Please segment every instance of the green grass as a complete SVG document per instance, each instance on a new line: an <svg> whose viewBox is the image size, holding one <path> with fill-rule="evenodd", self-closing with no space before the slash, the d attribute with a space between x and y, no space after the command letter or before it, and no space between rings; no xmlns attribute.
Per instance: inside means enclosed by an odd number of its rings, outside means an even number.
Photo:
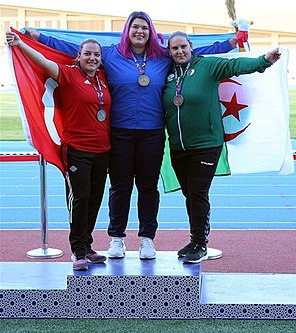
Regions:
<svg viewBox="0 0 296 333"><path fill-rule="evenodd" d="M134 319L70 319L0 319L0 332L7 333L100 333L143 333L145 332L158 333L227 333L290 333L295 332L295 326L296 322L292 320L220 320L216 319L208 320L203 319L197 320L156 320Z"/></svg>
<svg viewBox="0 0 296 333"><path fill-rule="evenodd" d="M290 90L289 90L290 108L290 134L291 138L296 138L296 89Z"/></svg>
<svg viewBox="0 0 296 333"><path fill-rule="evenodd" d="M5 141L20 141L25 140L18 108L16 96L14 92L0 92L0 106L1 104L0 113L0 131L1 135L0 140ZM296 89L289 89L290 105L290 132L291 138L296 138Z"/></svg>
<svg viewBox="0 0 296 333"><path fill-rule="evenodd" d="M21 141L25 140L25 139L22 127L20 115L17 103L17 98L15 92L0 92L0 106L1 104L0 113L0 140L5 141Z"/></svg>

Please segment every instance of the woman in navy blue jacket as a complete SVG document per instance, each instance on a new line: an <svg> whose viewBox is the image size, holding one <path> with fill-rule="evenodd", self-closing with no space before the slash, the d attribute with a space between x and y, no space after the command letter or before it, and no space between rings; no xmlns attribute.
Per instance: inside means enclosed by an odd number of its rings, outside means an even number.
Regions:
<svg viewBox="0 0 296 333"><path fill-rule="evenodd" d="M162 95L167 73L172 62L167 49L158 44L161 36L157 34L151 19L145 12L132 12L126 21L119 44L103 47L103 62L106 73L112 100L111 111L111 150L109 174L111 185L109 192L109 213L110 221L107 234L112 237L108 254L109 258L123 258L125 254L125 249L124 239L129 215L131 194L135 183L138 193L138 208L139 230L138 235L141 239L139 259L155 259L156 253L153 242L157 228L157 215L159 207L159 200L158 183L163 156L165 139L164 124L164 113L162 105ZM36 30L27 29L28 34L38 39L42 43L76 57L77 51L77 45L40 34ZM226 53L236 46L236 37L221 43L217 42L210 46L196 49L194 54Z"/></svg>

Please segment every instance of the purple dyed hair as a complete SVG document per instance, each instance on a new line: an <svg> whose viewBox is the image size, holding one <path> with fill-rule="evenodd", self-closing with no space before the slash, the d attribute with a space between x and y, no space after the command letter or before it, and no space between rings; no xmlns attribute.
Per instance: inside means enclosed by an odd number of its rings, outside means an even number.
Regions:
<svg viewBox="0 0 296 333"><path fill-rule="evenodd" d="M147 56L151 58L155 56L159 57L165 55L165 48L160 45L158 41L160 39L161 43L164 43L164 37L162 34L158 34L149 15L144 12L140 11L136 11L131 13L128 18L124 26L122 34L120 43L118 45L118 49L121 54L127 58L132 58L132 52L130 46L129 30L132 23L137 17L146 21L149 27L149 38L147 42L146 47Z"/></svg>

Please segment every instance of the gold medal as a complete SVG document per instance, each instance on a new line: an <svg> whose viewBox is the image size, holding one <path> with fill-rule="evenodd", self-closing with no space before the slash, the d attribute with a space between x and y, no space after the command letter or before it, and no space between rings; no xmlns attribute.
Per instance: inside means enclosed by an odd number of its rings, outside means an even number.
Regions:
<svg viewBox="0 0 296 333"><path fill-rule="evenodd" d="M173 100L174 105L178 106L178 107L182 105L184 101L184 97L181 95L176 95Z"/></svg>
<svg viewBox="0 0 296 333"><path fill-rule="evenodd" d="M145 75L141 75L138 77L138 81L139 85L143 86L147 86L150 82L150 80L148 76L144 74Z"/></svg>
<svg viewBox="0 0 296 333"><path fill-rule="evenodd" d="M104 110L99 110L97 113L97 117L98 121L102 122L103 121L106 119L106 114Z"/></svg>

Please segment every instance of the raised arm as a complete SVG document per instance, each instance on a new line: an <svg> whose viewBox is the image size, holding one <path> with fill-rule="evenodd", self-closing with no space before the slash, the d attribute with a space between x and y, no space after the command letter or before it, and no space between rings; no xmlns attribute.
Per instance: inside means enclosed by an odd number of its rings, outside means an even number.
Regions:
<svg viewBox="0 0 296 333"><path fill-rule="evenodd" d="M57 64L54 62L46 58L40 53L24 43L18 35L8 30L6 33L6 40L7 44L11 47L18 47L34 62L39 66L45 70L50 76L51 77L56 80L58 77L59 72L59 68Z"/></svg>
<svg viewBox="0 0 296 333"><path fill-rule="evenodd" d="M210 57L207 59L212 59L211 71L216 80L219 81L223 79L229 78L233 76L237 76L245 74L250 74L256 72L262 73L280 59L281 55L279 48L275 48L264 55L259 56L258 58L246 57L241 57L229 59L216 57Z"/></svg>
<svg viewBox="0 0 296 333"><path fill-rule="evenodd" d="M43 44L52 48L58 50L71 56L75 59L77 55L79 50L79 45L69 42L62 40L60 40L54 37L44 35L37 31L37 30L29 28L25 28L26 34L32 38L36 39L38 41Z"/></svg>
<svg viewBox="0 0 296 333"><path fill-rule="evenodd" d="M216 42L211 45L202 47L199 47L193 50L193 51L195 55L210 54L215 54L226 53L230 51L235 48L236 48L237 42L237 38L235 37L234 37L222 42Z"/></svg>

